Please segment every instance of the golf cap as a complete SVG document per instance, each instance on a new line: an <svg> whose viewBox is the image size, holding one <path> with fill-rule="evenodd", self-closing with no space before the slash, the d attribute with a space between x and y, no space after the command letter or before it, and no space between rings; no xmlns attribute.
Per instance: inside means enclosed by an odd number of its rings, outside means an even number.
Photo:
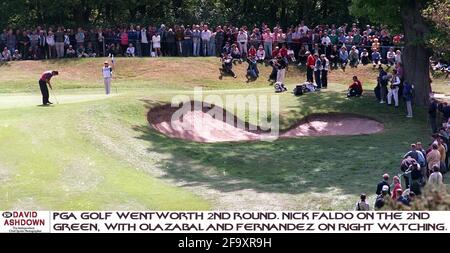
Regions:
<svg viewBox="0 0 450 253"><path fill-rule="evenodd" d="M389 175L388 174L384 174L383 177L384 179L388 179L389 177Z"/></svg>
<svg viewBox="0 0 450 253"><path fill-rule="evenodd" d="M310 51L306 51L305 54L307 55L311 54Z"/></svg>
<svg viewBox="0 0 450 253"><path fill-rule="evenodd" d="M109 64L109 62L107 61L105 61L104 64Z"/></svg>
<svg viewBox="0 0 450 253"><path fill-rule="evenodd" d="M382 191L384 192L388 192L389 190L389 186L385 185L382 187Z"/></svg>

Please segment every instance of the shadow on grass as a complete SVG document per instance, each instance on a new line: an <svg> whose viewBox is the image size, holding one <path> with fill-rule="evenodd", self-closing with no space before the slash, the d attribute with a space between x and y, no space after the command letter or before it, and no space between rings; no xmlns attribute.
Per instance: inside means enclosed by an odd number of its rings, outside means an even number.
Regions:
<svg viewBox="0 0 450 253"><path fill-rule="evenodd" d="M168 154L163 162L167 178L184 181L188 186L201 185L225 192L247 189L253 189L260 192L285 193L295 194L299 193L318 192L326 193L336 189L343 194L357 194L363 191L371 193L380 177L385 172L397 175L400 158L407 149L409 143L416 141L417 137L426 143L427 132L423 120L418 119L420 115L425 116L425 111L421 109L414 120L406 121L403 113L376 103L372 97L345 99L343 93L326 92L319 94L310 94L296 98L297 105L288 107L281 122L287 126L312 113L329 112L356 113L377 119L385 124L385 132L379 134L348 137L308 137L278 140L273 142L229 143L205 144L173 139L157 132L148 125L137 126L133 129L141 134L138 138L149 142L149 151ZM162 104L161 101L145 101L149 108Z"/></svg>

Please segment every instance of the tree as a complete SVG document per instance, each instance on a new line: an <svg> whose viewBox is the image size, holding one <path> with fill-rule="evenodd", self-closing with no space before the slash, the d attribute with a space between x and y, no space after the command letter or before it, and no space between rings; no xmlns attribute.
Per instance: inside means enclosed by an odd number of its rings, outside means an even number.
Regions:
<svg viewBox="0 0 450 253"><path fill-rule="evenodd" d="M415 85L416 92L415 103L418 105L425 105L429 103L429 95L431 91L429 72L429 60L430 52L427 48L426 39L430 32L427 24L422 14L425 9L429 6L430 0L386 0L381 6L378 0L352 0L351 13L360 17L368 16L372 22L389 25L394 28L401 29L405 37L405 47L402 54L405 73L405 79Z"/></svg>

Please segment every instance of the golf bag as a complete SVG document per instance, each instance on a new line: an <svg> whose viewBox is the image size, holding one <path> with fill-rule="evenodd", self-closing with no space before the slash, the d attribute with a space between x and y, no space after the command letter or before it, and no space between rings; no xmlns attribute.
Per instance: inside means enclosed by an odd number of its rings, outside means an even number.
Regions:
<svg viewBox="0 0 450 253"><path fill-rule="evenodd" d="M302 85L298 85L294 88L293 92L295 96L301 96L305 93L303 92L304 90L304 86Z"/></svg>

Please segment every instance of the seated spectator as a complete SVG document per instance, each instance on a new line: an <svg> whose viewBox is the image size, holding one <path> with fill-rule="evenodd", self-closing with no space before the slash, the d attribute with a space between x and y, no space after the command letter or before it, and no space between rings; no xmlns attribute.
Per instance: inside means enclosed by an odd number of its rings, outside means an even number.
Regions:
<svg viewBox="0 0 450 253"><path fill-rule="evenodd" d="M377 51L379 50L375 49L374 50L372 54L372 58L373 68L375 68L381 66L381 54Z"/></svg>
<svg viewBox="0 0 450 253"><path fill-rule="evenodd" d="M263 46L261 44L258 48L257 52L256 53L256 59L258 63L260 63L264 62L265 58L265 51Z"/></svg>
<svg viewBox="0 0 450 253"><path fill-rule="evenodd" d="M287 58L290 63L294 63L296 62L295 53L293 49L289 46L287 48Z"/></svg>
<svg viewBox="0 0 450 253"><path fill-rule="evenodd" d="M80 58L88 57L88 55L85 51L85 49L83 45L81 44L80 44L77 50L77 57Z"/></svg>
<svg viewBox="0 0 450 253"><path fill-rule="evenodd" d="M238 47L234 44L231 47L231 56L232 58L237 60L241 58L241 54ZM233 62L234 64L234 61Z"/></svg>
<svg viewBox="0 0 450 253"><path fill-rule="evenodd" d="M251 56L256 56L257 51L253 45L251 45L249 51L248 49L248 54L249 58Z"/></svg>
<svg viewBox="0 0 450 253"><path fill-rule="evenodd" d="M353 82L349 87L349 88L348 92L347 97L358 97L362 95L363 91L362 85L360 81L358 80L357 76L354 76L353 78Z"/></svg>
<svg viewBox="0 0 450 253"><path fill-rule="evenodd" d="M4 47L4 49L1 54L1 60L4 61L11 61L12 57L11 58L11 54L7 47Z"/></svg>
<svg viewBox="0 0 450 253"><path fill-rule="evenodd" d="M73 58L77 57L77 53L76 52L73 48L72 45L69 45L69 46L66 51L66 56L69 58Z"/></svg>
<svg viewBox="0 0 450 253"><path fill-rule="evenodd" d="M126 48L126 53L125 53L127 57L135 57L135 48L132 43L129 43L127 50Z"/></svg>
<svg viewBox="0 0 450 253"><path fill-rule="evenodd" d="M368 211L370 210L370 206L369 205L366 201L366 194L362 193L360 196L360 199L356 204L355 210L358 211Z"/></svg>
<svg viewBox="0 0 450 253"><path fill-rule="evenodd" d="M369 64L370 60L369 58L369 54L367 50L368 49L364 49L361 54L360 59L361 59L361 63L365 66L365 65Z"/></svg>
<svg viewBox="0 0 450 253"><path fill-rule="evenodd" d="M232 77L237 78L236 74L234 73L232 69L233 65L232 60L233 62L233 58L229 54L225 52L223 55L223 57L221 59L222 63L222 67L220 70L220 75L219 79L223 79L222 78L224 74L234 76Z"/></svg>
<svg viewBox="0 0 450 253"><path fill-rule="evenodd" d="M359 63L359 55L358 51L354 45L350 51L349 56L349 65L353 68L357 68L357 67Z"/></svg>
<svg viewBox="0 0 450 253"><path fill-rule="evenodd" d="M13 54L12 56L12 60L14 61L21 60L22 58L22 54L19 53L19 50L16 49Z"/></svg>
<svg viewBox="0 0 450 253"><path fill-rule="evenodd" d="M85 51L89 58L90 57L96 57L96 55L95 51L91 42L89 42L87 46Z"/></svg>
<svg viewBox="0 0 450 253"><path fill-rule="evenodd" d="M247 60L248 64L247 73L246 78L247 76L247 82L253 81L257 79L259 76L259 71L257 65L256 57L254 56L249 56Z"/></svg>
<svg viewBox="0 0 450 253"><path fill-rule="evenodd" d="M344 46L342 46L340 51L339 54L339 58L341 66L341 67L345 73L345 71L346 67L348 63L348 61L349 55L346 47Z"/></svg>

